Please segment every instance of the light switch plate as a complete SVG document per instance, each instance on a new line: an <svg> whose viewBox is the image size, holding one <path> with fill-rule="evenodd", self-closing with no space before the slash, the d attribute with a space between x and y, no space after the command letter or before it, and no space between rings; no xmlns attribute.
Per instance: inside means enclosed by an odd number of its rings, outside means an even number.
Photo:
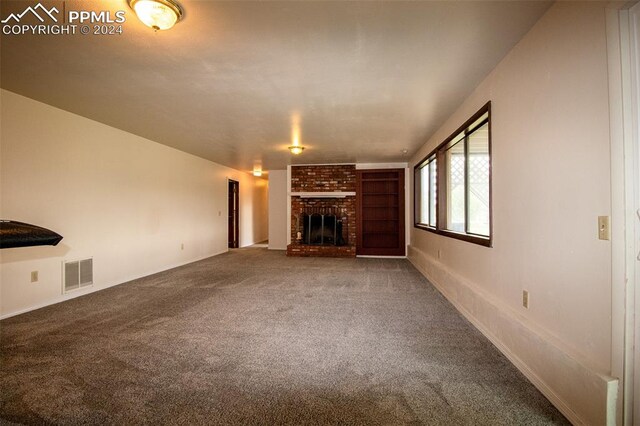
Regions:
<svg viewBox="0 0 640 426"><path fill-rule="evenodd" d="M31 282L34 283L38 281L39 279L39 275L38 271L32 271L31 274Z"/></svg>
<svg viewBox="0 0 640 426"><path fill-rule="evenodd" d="M599 216L598 219L598 238L601 240L610 240L610 225L609 216Z"/></svg>

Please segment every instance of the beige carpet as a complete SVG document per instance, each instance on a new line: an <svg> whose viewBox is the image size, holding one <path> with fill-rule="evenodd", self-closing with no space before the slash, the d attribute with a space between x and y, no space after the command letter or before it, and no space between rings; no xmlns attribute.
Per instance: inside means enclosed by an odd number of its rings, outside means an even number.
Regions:
<svg viewBox="0 0 640 426"><path fill-rule="evenodd" d="M519 425L568 424L561 414L405 260L286 258L283 253L256 248L238 250L0 322L0 419L25 424L394 424L472 425Z"/></svg>

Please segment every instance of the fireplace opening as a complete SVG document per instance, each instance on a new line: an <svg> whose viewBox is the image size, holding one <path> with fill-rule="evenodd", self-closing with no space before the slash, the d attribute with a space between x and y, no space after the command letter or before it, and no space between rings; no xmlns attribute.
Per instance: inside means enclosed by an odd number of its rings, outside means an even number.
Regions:
<svg viewBox="0 0 640 426"><path fill-rule="evenodd" d="M343 220L334 213L321 213L314 212L310 213L302 213L303 228L300 242L303 244L314 245L318 245L341 246L346 244L343 234Z"/></svg>

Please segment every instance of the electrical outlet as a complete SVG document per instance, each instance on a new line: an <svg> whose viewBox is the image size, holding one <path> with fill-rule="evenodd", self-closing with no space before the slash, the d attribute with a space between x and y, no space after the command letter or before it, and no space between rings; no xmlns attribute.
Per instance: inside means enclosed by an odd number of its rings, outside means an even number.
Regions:
<svg viewBox="0 0 640 426"><path fill-rule="evenodd" d="M610 229L609 216L599 216L598 219L598 236L600 240L609 240L610 238Z"/></svg>
<svg viewBox="0 0 640 426"><path fill-rule="evenodd" d="M523 290L522 299L522 304L524 308L528 309L529 307L529 293L527 290Z"/></svg>
<svg viewBox="0 0 640 426"><path fill-rule="evenodd" d="M39 278L39 272L37 271L32 271L31 274L31 282L33 283L38 282Z"/></svg>

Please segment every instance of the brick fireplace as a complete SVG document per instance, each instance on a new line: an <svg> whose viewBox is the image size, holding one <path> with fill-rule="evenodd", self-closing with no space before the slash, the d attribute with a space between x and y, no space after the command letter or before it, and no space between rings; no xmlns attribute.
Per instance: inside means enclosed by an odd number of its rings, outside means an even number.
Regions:
<svg viewBox="0 0 640 426"><path fill-rule="evenodd" d="M291 166L291 243L287 248L287 256L351 257L356 256L356 176L355 165L315 165L311 166ZM316 224L313 231L308 228Z"/></svg>

